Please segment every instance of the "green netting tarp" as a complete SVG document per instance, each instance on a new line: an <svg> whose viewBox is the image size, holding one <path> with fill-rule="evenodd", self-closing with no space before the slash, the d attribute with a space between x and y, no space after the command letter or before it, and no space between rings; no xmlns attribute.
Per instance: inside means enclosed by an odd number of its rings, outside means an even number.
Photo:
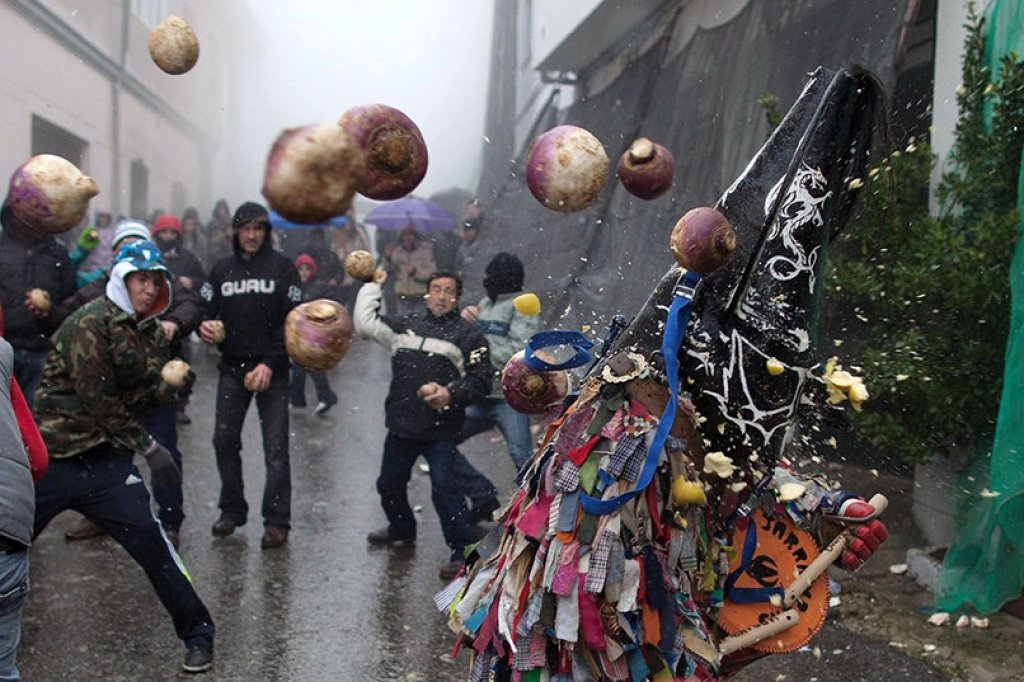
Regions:
<svg viewBox="0 0 1024 682"><path fill-rule="evenodd" d="M937 608L951 612L969 604L982 613L991 613L1020 596L1024 582L1024 242L1018 240L1010 271L1012 306L1000 406L992 449L983 453L960 474L953 496L955 535L943 565L936 596ZM1016 0L993 0L987 13L986 63L992 73L999 73L999 60L1013 50L1018 56L1024 54L1024 4ZM1024 169L1023 165L1018 180L1018 209L1024 209Z"/></svg>

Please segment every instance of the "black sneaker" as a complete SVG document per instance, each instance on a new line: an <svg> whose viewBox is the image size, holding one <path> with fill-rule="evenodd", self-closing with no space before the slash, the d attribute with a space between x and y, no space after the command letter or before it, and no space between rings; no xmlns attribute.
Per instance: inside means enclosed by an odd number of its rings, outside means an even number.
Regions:
<svg viewBox="0 0 1024 682"><path fill-rule="evenodd" d="M478 504L474 504L470 512L471 516L471 522L475 524L483 522L492 522L494 512L501 506L497 498L492 497Z"/></svg>
<svg viewBox="0 0 1024 682"><path fill-rule="evenodd" d="M212 650L196 646L188 648L185 657L183 665L183 671L190 673L202 673L211 669L213 665L214 655Z"/></svg>
<svg viewBox="0 0 1024 682"><path fill-rule="evenodd" d="M389 528L385 527L368 533L367 538L367 542L371 545L380 546L401 544L406 545L414 545L416 540L415 534L407 536L392 536Z"/></svg>

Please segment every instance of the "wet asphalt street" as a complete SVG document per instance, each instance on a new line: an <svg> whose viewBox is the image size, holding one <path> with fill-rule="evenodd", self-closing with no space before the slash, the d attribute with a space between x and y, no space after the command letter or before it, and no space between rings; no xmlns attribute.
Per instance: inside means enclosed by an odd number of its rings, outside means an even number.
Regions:
<svg viewBox="0 0 1024 682"><path fill-rule="evenodd" d="M357 340L342 364L329 375L341 402L324 417L291 413L292 532L285 548L261 551L262 524L258 514L264 475L255 404L251 407L243 436L246 490L250 508L249 523L224 540L211 537L219 485L212 447L216 355L199 349L193 362L200 376L189 410L193 423L178 430L185 465L185 520L180 553L217 625L216 666L203 680L464 680L470 659L464 652L454 661L448 656L454 639L430 598L443 584L436 573L448 555L431 501L428 476L415 471L410 487L410 503L421 506L418 546L406 552L367 548L365 534L385 523L374 486L383 442L383 405L389 374L386 352L374 345ZM63 533L79 517L67 512L50 524L32 548L32 591L25 608L19 664L25 680L147 680L196 679L179 671L184 650L142 570L109 538L67 543ZM918 660L827 625L820 637L821 659L805 653L774 657L743 672L736 680L947 680ZM478 435L465 449L471 460L505 492L511 488L514 472L503 443L492 440L496 432ZM306 401L316 404L311 384Z"/></svg>

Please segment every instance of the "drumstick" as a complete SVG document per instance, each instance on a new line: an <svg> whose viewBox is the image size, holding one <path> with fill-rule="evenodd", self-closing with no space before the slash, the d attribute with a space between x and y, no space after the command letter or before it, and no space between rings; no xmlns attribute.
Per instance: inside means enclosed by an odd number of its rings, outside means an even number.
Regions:
<svg viewBox="0 0 1024 682"><path fill-rule="evenodd" d="M738 635L724 638L719 644L718 651L720 656L725 656L735 651L746 648L761 641L784 631L796 624L799 620L799 614L794 609L789 609L773 617L769 620Z"/></svg>
<svg viewBox="0 0 1024 682"><path fill-rule="evenodd" d="M813 582L826 571L828 567L837 561L853 537L853 529L847 528L839 534L805 570L800 573L786 589L782 605L787 608L808 590ZM874 519L887 508L888 502L884 495L875 494L868 503L875 509Z"/></svg>

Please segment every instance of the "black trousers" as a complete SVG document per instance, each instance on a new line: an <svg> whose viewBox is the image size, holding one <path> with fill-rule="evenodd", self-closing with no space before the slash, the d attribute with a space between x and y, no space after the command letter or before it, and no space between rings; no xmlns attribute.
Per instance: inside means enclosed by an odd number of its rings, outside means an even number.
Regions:
<svg viewBox="0 0 1024 682"><path fill-rule="evenodd" d="M196 593L185 567L151 511L150 497L143 479L130 456L113 452L108 446L99 446L79 455L68 458L51 458L46 475L37 485L34 535L38 535L57 514L68 509L77 511L98 525L120 544L145 571L160 600L171 616L178 636L189 646L198 646L212 650L215 628L209 612Z"/></svg>
<svg viewBox="0 0 1024 682"><path fill-rule="evenodd" d="M289 452L289 372L285 369L274 370L269 388L255 395L262 435L266 478L262 504L262 514L265 525L290 529L290 510L291 488ZM216 405L216 420L213 441L217 464L222 483L219 504L222 513L240 525L246 522L249 508L245 498L241 453L242 446L241 433L245 417L254 393L245 388L243 374L221 370L218 383Z"/></svg>

